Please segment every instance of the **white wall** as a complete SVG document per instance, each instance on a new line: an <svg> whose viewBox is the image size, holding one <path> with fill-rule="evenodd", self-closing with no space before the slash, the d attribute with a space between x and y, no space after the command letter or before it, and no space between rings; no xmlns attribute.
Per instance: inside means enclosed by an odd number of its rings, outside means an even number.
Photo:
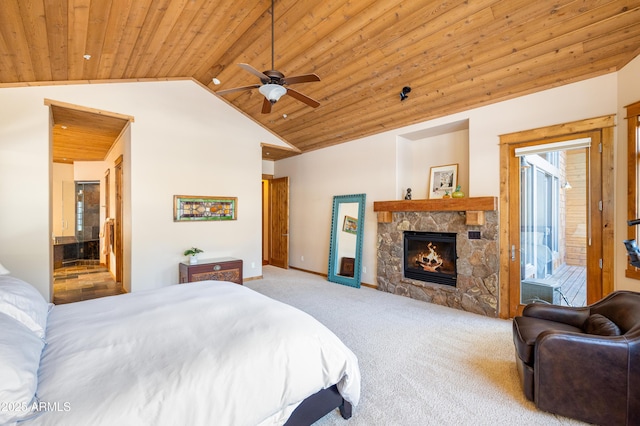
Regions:
<svg viewBox="0 0 640 426"><path fill-rule="evenodd" d="M373 211L373 201L395 200L404 197L398 179L408 179L413 182L428 181L430 166L438 166L426 152L411 160L406 147L408 136L422 133L429 134L431 129L450 126L468 121L468 170L461 173L467 173L468 188L463 189L467 196L499 196L499 136L503 134L615 113L618 109L618 90L616 73L603 76L413 125L278 161L275 165L276 177L290 176L291 195L290 260L291 266L326 274L331 215L332 196L354 193L367 193L367 202L363 254L363 267L362 282L376 284L376 238L377 226L376 215ZM411 170L412 175L407 177L404 168ZM414 199L425 198L415 194ZM465 154L460 153L462 164Z"/></svg>
<svg viewBox="0 0 640 426"><path fill-rule="evenodd" d="M263 160L262 163L262 173L268 175L273 175L274 173L275 162L270 160Z"/></svg>
<svg viewBox="0 0 640 426"><path fill-rule="evenodd" d="M365 218L364 216L363 282L373 283L375 263L371 258L375 253L377 223L373 211L373 201L387 199L396 192L396 171L394 166L396 155L395 143L386 143L387 136L383 134L360 140L311 152L288 159L277 161L275 166L276 176L290 176L290 265L295 267L327 274L333 196L366 193Z"/></svg>
<svg viewBox="0 0 640 426"><path fill-rule="evenodd" d="M44 106L42 96L37 100L15 96L18 92L13 89L0 89L0 261L13 275L32 283L48 298L50 287L50 268L52 263L49 183L51 176L48 108Z"/></svg>
<svg viewBox="0 0 640 426"><path fill-rule="evenodd" d="M44 104L44 98L133 116L135 120L130 129L130 152L125 151L125 180L130 183L130 201L124 212L131 217L124 230L130 234L130 262L131 290L136 291L168 285L178 282L178 263L183 260L182 250L195 245L205 250L203 257L235 256L244 259L244 277L261 276L261 143L284 145L282 141L194 82L181 81L20 87L0 89L0 241L0 261L16 276L32 283L49 299L51 262L50 245L50 179L51 159L49 135L49 110ZM238 220L230 222L173 223L173 197L177 195L210 195L238 197Z"/></svg>
<svg viewBox="0 0 640 426"><path fill-rule="evenodd" d="M640 291L640 280L625 278L625 271L628 260L622 241L627 238L628 227L626 222L627 218L627 124L625 106L640 101L640 55L617 73L618 79L618 117L617 122L618 130L617 134L616 169L616 190L615 257L616 261L615 270L615 284L617 289Z"/></svg>
<svg viewBox="0 0 640 426"><path fill-rule="evenodd" d="M80 162L76 162L73 164L74 168L74 181L100 181L104 179L104 173L108 165L103 161L82 161Z"/></svg>
<svg viewBox="0 0 640 426"><path fill-rule="evenodd" d="M400 183L400 190L399 197L404 198L407 188L412 188L412 199L428 199L429 195L430 168L434 166L454 164L458 164L458 177L457 182L463 192L467 191L469 183L468 175L469 165L469 131L466 129L415 140L410 140L403 137L397 137L399 158L398 163L398 179Z"/></svg>

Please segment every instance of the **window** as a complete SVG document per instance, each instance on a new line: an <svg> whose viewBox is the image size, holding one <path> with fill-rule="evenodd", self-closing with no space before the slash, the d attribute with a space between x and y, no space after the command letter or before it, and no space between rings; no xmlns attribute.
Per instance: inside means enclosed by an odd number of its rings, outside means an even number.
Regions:
<svg viewBox="0 0 640 426"><path fill-rule="evenodd" d="M640 211L638 190L640 189L640 175L639 171L640 163L640 101L626 107L627 111L628 131L628 203L627 207L628 213L628 220L634 219L639 217ZM626 276L630 278L640 279L640 269L634 267L627 263ZM630 226L628 229L628 239L634 239L638 240L638 226Z"/></svg>

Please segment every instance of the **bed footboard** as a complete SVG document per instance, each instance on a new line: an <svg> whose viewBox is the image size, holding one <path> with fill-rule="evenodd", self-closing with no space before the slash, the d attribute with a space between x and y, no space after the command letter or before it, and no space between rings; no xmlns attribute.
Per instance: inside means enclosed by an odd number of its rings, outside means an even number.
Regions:
<svg viewBox="0 0 640 426"><path fill-rule="evenodd" d="M344 419L349 419L352 414L352 406L348 401L344 400L338 391L336 385L332 386L306 398L293 412L285 424L285 426L309 426L335 409L339 408L341 414Z"/></svg>

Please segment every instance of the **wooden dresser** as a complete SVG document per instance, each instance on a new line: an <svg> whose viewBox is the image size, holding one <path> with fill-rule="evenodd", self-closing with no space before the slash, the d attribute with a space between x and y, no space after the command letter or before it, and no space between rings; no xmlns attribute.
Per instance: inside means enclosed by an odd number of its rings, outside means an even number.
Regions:
<svg viewBox="0 0 640 426"><path fill-rule="evenodd" d="M225 258L205 259L198 260L198 263L192 264L185 262L179 263L179 283L184 283L207 280L228 281L243 285L243 263L241 259L229 257L223 257Z"/></svg>

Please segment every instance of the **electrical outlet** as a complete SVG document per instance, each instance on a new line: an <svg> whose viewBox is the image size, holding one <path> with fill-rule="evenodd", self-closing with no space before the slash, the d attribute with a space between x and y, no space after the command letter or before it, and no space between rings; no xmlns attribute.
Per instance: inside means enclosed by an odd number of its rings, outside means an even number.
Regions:
<svg viewBox="0 0 640 426"><path fill-rule="evenodd" d="M251 262L251 268L254 269L255 269L255 262Z"/></svg>
<svg viewBox="0 0 640 426"><path fill-rule="evenodd" d="M363 269L363 273L366 273L366 266L363 266L362 269Z"/></svg>
<svg viewBox="0 0 640 426"><path fill-rule="evenodd" d="M300 259L303 263L304 261L304 256L301 256Z"/></svg>

